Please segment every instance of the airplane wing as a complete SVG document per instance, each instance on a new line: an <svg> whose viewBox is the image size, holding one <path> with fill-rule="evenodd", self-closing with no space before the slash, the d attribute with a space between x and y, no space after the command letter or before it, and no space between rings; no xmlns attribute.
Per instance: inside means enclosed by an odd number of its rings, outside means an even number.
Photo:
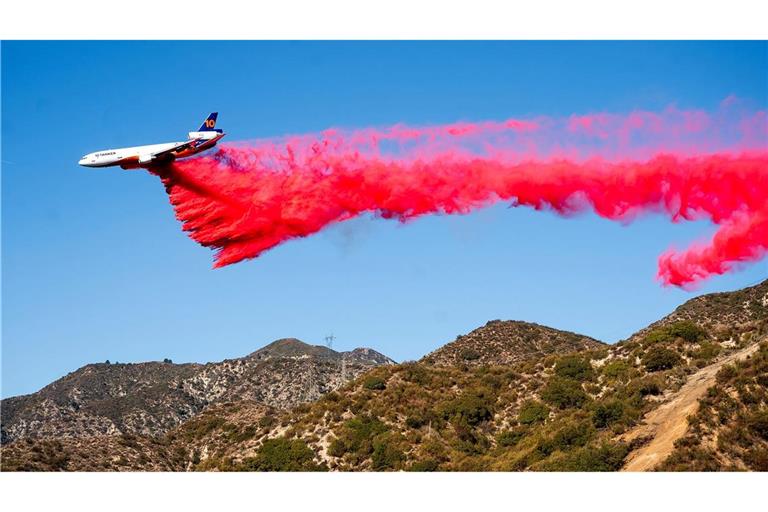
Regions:
<svg viewBox="0 0 768 512"><path fill-rule="evenodd" d="M156 159L164 157L185 149L192 147L196 144L197 140L193 139L183 142L179 143L172 147L152 154L152 158Z"/></svg>

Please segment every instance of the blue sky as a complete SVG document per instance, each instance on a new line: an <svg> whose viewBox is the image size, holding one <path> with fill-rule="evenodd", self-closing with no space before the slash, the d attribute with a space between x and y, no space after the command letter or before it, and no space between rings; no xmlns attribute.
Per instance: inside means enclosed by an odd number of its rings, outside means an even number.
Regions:
<svg viewBox="0 0 768 512"><path fill-rule="evenodd" d="M337 350L368 345L398 360L415 359L492 319L520 319L584 333L611 343L625 337L697 294L743 287L768 278L768 261L759 262L731 275L714 278L694 293L662 288L654 279L657 256L671 245L681 246L714 232L706 222L674 225L659 217L646 217L626 227L588 215L566 220L552 214L497 206L464 216L427 217L406 225L366 217L335 226L315 236L284 244L255 260L212 271L210 251L195 244L180 230L159 180L143 171L80 168L79 156L98 149L183 139L210 111L219 110L219 124L233 140L309 132L331 127L360 127L398 123L423 124L516 117L677 107L713 109L731 93L765 109L768 102L768 45L764 42L547 43L67 42L2 42L2 397L31 392L87 363L108 360L126 362L164 359L205 362L244 355L275 339L293 336L318 345L333 331Z"/></svg>

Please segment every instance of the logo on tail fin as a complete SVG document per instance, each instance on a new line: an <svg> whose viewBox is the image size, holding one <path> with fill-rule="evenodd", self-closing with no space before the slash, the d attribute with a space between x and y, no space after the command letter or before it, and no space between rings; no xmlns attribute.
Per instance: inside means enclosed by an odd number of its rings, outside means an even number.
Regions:
<svg viewBox="0 0 768 512"><path fill-rule="evenodd" d="M198 131L213 131L215 127L218 113L214 112L208 116L200 127Z"/></svg>

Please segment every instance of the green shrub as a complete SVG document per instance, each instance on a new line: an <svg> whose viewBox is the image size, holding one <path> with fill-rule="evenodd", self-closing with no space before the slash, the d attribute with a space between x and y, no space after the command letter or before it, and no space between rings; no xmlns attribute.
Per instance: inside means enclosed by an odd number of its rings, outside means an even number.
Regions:
<svg viewBox="0 0 768 512"><path fill-rule="evenodd" d="M622 443L605 442L599 446L587 446L556 456L536 466L535 469L547 471L617 471L621 468L628 453L628 447Z"/></svg>
<svg viewBox="0 0 768 512"><path fill-rule="evenodd" d="M592 366L588 360L579 356L567 356L558 360L555 366L555 374L561 377L581 381L587 380L591 378L593 374Z"/></svg>
<svg viewBox="0 0 768 512"><path fill-rule="evenodd" d="M463 422L471 426L475 426L484 421L490 420L493 416L489 400L484 396L472 393L466 393L450 401L443 406L443 417L455 423Z"/></svg>
<svg viewBox="0 0 768 512"><path fill-rule="evenodd" d="M574 447L580 447L585 445L595 436L595 430L589 421L572 421L567 423L555 433L552 439L552 445L556 450L566 451Z"/></svg>
<svg viewBox="0 0 768 512"><path fill-rule="evenodd" d="M653 347L642 357L642 363L647 371L652 372L671 369L683 362L681 356L676 352L663 347Z"/></svg>
<svg viewBox="0 0 768 512"><path fill-rule="evenodd" d="M183 435L187 440L196 439L201 439L207 436L217 429L221 428L227 421L221 416L208 415L206 414L194 419L189 422L183 430Z"/></svg>
<svg viewBox="0 0 768 512"><path fill-rule="evenodd" d="M737 377L738 371L736 367L732 365L725 365L720 369L716 375L716 381L721 384L727 383Z"/></svg>
<svg viewBox="0 0 768 512"><path fill-rule="evenodd" d="M401 365L402 371L402 378L406 381L421 385L426 385L430 384L432 380L432 376L430 372L420 364L416 363L406 363Z"/></svg>
<svg viewBox="0 0 768 512"><path fill-rule="evenodd" d="M631 373L632 367L625 361L621 360L617 360L606 363L602 368L602 372L606 377L624 380L628 378Z"/></svg>
<svg viewBox="0 0 768 512"><path fill-rule="evenodd" d="M314 452L302 439L296 439L279 438L266 440L257 453L256 457L244 460L244 469L251 471L323 471L325 467L314 462Z"/></svg>
<svg viewBox="0 0 768 512"><path fill-rule="evenodd" d="M360 458L366 458L372 453L374 437L388 431L388 427L382 422L376 418L367 415L349 419L342 427L340 435L333 441L329 447L329 454L336 457L340 457L347 453L354 453Z"/></svg>
<svg viewBox="0 0 768 512"><path fill-rule="evenodd" d="M650 395L657 395L661 394L664 388L663 383L657 376L648 376L631 382L627 389L631 393L637 392L642 397Z"/></svg>
<svg viewBox="0 0 768 512"><path fill-rule="evenodd" d="M452 421L453 428L456 434L456 438L452 444L454 448L462 452L472 455L482 454L486 452L490 446L490 442L483 433L469 425L465 420L461 419Z"/></svg>
<svg viewBox="0 0 768 512"><path fill-rule="evenodd" d="M433 472L438 470L439 466L439 462L433 459L424 460L415 462L409 467L409 471L420 472Z"/></svg>
<svg viewBox="0 0 768 512"><path fill-rule="evenodd" d="M405 423L410 428L417 429L423 426L425 423L424 417L420 415L413 415L407 417Z"/></svg>
<svg viewBox="0 0 768 512"><path fill-rule="evenodd" d="M344 441L339 438L335 438L330 442L328 449L328 455L335 457L342 457L347 451L347 447Z"/></svg>
<svg viewBox="0 0 768 512"><path fill-rule="evenodd" d="M511 447L517 445L522 438L527 434L527 429L518 427L510 430L506 430L501 432L497 435L496 440L499 446L506 447Z"/></svg>
<svg viewBox="0 0 768 512"><path fill-rule="evenodd" d="M704 339L708 336L706 331L690 321L680 321L652 330L644 339L645 344L650 345L660 343L669 343L675 341L678 337L689 343L696 343Z"/></svg>
<svg viewBox="0 0 768 512"><path fill-rule="evenodd" d="M369 376L364 379L363 386L364 388L370 390L383 390L386 388L386 384L385 380L380 377L376 376Z"/></svg>
<svg viewBox="0 0 768 512"><path fill-rule="evenodd" d="M552 377L541 393L541 398L545 401L561 409L573 407L579 407L588 401L588 396L583 390L580 383L576 381L559 377Z"/></svg>
<svg viewBox="0 0 768 512"><path fill-rule="evenodd" d="M420 410L407 408L404 412L407 414L405 422L409 428L417 429L422 427L431 423L436 427L443 421L442 418L438 418L434 411L430 410Z"/></svg>
<svg viewBox="0 0 768 512"><path fill-rule="evenodd" d="M614 423L619 421L623 418L625 411L625 407L624 403L618 400L610 400L597 404L592 414L592 421L595 427L600 428L604 428Z"/></svg>
<svg viewBox="0 0 768 512"><path fill-rule="evenodd" d="M524 425L528 425L539 422L545 421L549 415L549 409L542 403L534 400L530 400L522 404L522 405L518 414L518 422Z"/></svg>
<svg viewBox="0 0 768 512"><path fill-rule="evenodd" d="M665 329L672 337L681 338L690 343L696 343L706 338L708 333L703 329L694 323L689 321L680 321L668 325Z"/></svg>
<svg viewBox="0 0 768 512"><path fill-rule="evenodd" d="M392 441L387 435L375 438L373 444L373 452L371 457L373 470L378 471L389 469L399 469L402 463L405 459L405 455Z"/></svg>

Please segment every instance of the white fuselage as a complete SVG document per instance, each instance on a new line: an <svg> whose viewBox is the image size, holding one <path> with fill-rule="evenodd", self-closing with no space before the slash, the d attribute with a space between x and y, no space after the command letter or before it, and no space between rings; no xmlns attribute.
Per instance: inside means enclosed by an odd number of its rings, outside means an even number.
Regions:
<svg viewBox="0 0 768 512"><path fill-rule="evenodd" d="M132 168L147 167L169 162L179 158L188 157L215 146L219 139L223 137L224 133L217 131L204 131L202 132L190 132L188 140L180 142L173 142L113 149L107 149L90 153L82 157L78 163L83 166L96 168L101 167L120 166L127 169Z"/></svg>

